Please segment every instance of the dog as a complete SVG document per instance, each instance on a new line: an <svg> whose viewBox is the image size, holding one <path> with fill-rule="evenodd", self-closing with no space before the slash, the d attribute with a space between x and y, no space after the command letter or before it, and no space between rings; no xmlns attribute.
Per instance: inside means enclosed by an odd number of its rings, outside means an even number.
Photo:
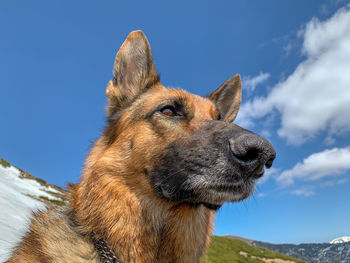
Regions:
<svg viewBox="0 0 350 263"><path fill-rule="evenodd" d="M232 123L238 112L241 101L241 80L239 75L233 76L207 97L200 97L179 89L167 89L161 84L155 68L149 43L142 31L132 31L117 53L114 66L114 78L107 84L106 94L108 99L107 114L107 125L102 135L94 144L87 158L80 182L69 187L71 198L69 206L65 208L52 207L34 214L28 232L13 252L12 257L6 262L54 262L95 263L99 262L168 263L198 263L209 244L212 232L214 213L226 202L237 202L251 196L255 183L264 173L264 167L270 168L275 157L275 150L267 140Z"/></svg>

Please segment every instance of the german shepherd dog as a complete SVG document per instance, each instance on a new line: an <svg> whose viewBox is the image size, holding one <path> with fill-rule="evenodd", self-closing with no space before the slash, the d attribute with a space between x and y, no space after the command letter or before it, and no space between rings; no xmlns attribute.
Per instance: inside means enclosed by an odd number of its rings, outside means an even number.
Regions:
<svg viewBox="0 0 350 263"><path fill-rule="evenodd" d="M141 30L130 33L117 54L114 66L114 78L108 83L106 94L108 98L107 117L108 123L101 137L95 142L87 159L80 183L70 186L71 202L67 208L50 208L35 214L28 231L7 262L74 262L78 262L198 263L209 244L215 211L226 202L238 202L250 196L254 189L255 182L264 174L264 166L270 168L275 157L275 151L271 144L263 138L232 123L238 112L241 100L241 81L239 75L233 76L207 97L200 97L179 89L167 89L161 84L155 68L149 43Z"/></svg>

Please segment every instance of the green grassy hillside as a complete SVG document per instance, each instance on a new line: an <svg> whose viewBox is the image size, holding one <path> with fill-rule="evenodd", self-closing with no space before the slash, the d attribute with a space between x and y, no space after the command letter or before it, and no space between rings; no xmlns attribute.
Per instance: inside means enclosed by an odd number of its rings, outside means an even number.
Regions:
<svg viewBox="0 0 350 263"><path fill-rule="evenodd" d="M256 247L250 245L242 241L223 237L214 236L211 241L211 244L206 254L202 259L201 263L305 263L305 262L270 250Z"/></svg>

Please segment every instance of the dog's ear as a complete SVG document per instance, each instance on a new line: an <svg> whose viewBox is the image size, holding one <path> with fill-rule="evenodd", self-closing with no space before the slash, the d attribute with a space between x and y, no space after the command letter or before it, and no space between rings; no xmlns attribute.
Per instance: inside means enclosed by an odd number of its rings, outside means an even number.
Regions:
<svg viewBox="0 0 350 263"><path fill-rule="evenodd" d="M229 79L225 82L216 90L207 97L214 102L216 106L220 113L221 118L220 119L226 122L230 123L236 118L241 102L241 80L240 75L237 74Z"/></svg>
<svg viewBox="0 0 350 263"><path fill-rule="evenodd" d="M133 31L128 36L124 43L123 43L116 56L113 70L114 78L109 83L106 90L106 94L109 102L107 110L108 116L111 116L115 112L131 103L138 95L158 82L160 81L154 65L150 46L146 37L142 31Z"/></svg>

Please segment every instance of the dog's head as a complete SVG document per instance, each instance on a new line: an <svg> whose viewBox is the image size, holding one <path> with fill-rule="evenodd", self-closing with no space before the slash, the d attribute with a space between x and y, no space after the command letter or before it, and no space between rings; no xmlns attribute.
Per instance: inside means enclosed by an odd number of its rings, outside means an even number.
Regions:
<svg viewBox="0 0 350 263"><path fill-rule="evenodd" d="M252 193L256 180L263 175L265 166L270 168L275 157L275 151L271 144L263 138L232 123L238 112L241 100L241 81L238 75L233 76L207 97L202 97L177 89L167 89L161 85L155 68L149 43L141 31L135 31L130 34L118 52L114 67L114 78L109 82L106 93L109 101L107 115L109 123L104 134L106 147L103 156L114 162L115 172L122 171L123 176L151 189L153 194L171 202L195 205L203 204L209 208L216 209L226 201L241 201Z"/></svg>

